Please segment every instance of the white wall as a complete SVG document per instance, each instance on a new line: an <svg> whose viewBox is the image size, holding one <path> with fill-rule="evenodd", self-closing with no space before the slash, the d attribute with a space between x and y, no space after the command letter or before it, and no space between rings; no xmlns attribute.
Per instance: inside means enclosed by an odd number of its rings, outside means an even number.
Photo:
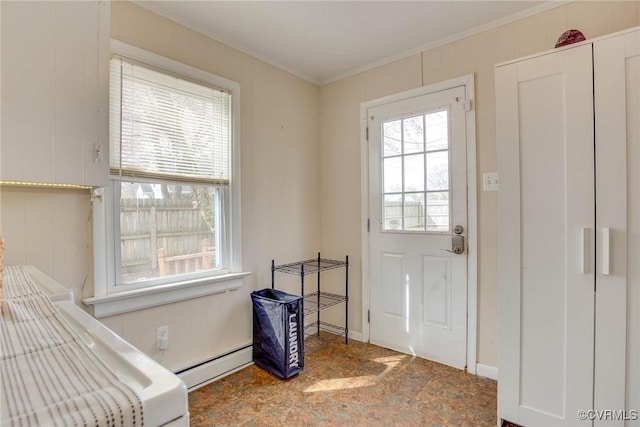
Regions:
<svg viewBox="0 0 640 427"><path fill-rule="evenodd" d="M321 175L322 208L321 221L321 248L327 252L346 251L352 255L353 275L353 291L350 303L354 330L361 330L361 259L360 255L361 231L360 193L361 189L359 110L361 102L470 73L476 73L476 88L477 160L479 247L479 298L478 362L497 367L497 340L498 336L497 309L497 231L496 192L481 192L481 173L496 171L495 119L494 100L494 64L544 50L552 49L559 35L568 29L577 28L590 38L638 25L640 21L638 2L600 2L580 1L558 7L536 15L435 48L321 87L321 140L322 152Z"/></svg>
<svg viewBox="0 0 640 427"><path fill-rule="evenodd" d="M101 319L130 342L174 370L224 352L251 340L250 291L270 285L270 259L285 262L313 256L319 248L327 256L351 255L350 330L361 331L360 158L359 109L361 102L471 72L476 73L476 114L478 141L478 175L496 170L493 64L553 47L558 36L568 28L579 28L589 38L637 25L640 21L638 2L576 2L391 63L327 85L320 88L128 2L112 2L112 34L114 38L239 82L242 87L242 222L244 267L253 272L241 290ZM89 196L85 191L8 188L1 188L0 229L6 237L6 264L32 264L74 289L77 299L92 294L91 238ZM496 194L479 192L479 325L478 362L497 367L497 323ZM172 342L163 356L155 350L155 327L168 324ZM293 277L283 281L293 287Z"/></svg>
<svg viewBox="0 0 640 427"><path fill-rule="evenodd" d="M319 247L319 226L320 204L315 194L319 191L319 91L317 87L287 73L128 2L113 2L110 33L113 38L238 82L241 86L242 162L242 225L244 269L254 272L239 291L201 298L104 319L105 323L144 352L159 357L155 344L155 328L161 324L169 324L171 343L162 363L171 368L179 368L250 342L252 337L250 291L270 285L270 260L293 261L301 257L312 257Z"/></svg>
<svg viewBox="0 0 640 427"><path fill-rule="evenodd" d="M252 272L241 289L227 294L214 295L111 317L100 320L131 343L172 370L177 370L250 342L252 337L250 291L270 286L270 263L272 258L284 262L313 257L320 247L319 152L319 88L305 81L128 2L111 3L111 37L119 40L238 82L241 86L242 128L242 223L244 269ZM13 188L3 187L1 229L6 238L6 264L33 264L62 283L74 289L77 301L92 294L92 251L89 193L84 191ZM156 326L169 325L170 345L163 355L155 348Z"/></svg>
<svg viewBox="0 0 640 427"><path fill-rule="evenodd" d="M1 227L5 240L5 265L31 264L35 266L58 281L73 289L76 303L82 305L81 297L92 295L91 235L91 212L90 195L88 191L34 188L2 187L0 191L1 205Z"/></svg>

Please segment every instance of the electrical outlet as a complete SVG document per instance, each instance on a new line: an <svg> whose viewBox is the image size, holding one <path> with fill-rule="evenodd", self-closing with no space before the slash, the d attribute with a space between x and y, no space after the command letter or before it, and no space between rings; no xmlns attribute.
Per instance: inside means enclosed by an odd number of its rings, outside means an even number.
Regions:
<svg viewBox="0 0 640 427"><path fill-rule="evenodd" d="M162 350L166 350L168 348L169 342L169 331L168 326L164 325L166 326L161 326L157 328L157 345L158 349Z"/></svg>

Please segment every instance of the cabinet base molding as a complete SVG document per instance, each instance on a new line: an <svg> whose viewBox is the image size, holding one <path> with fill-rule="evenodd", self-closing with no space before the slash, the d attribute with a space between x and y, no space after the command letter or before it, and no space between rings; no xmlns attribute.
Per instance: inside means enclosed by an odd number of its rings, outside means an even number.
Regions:
<svg viewBox="0 0 640 427"><path fill-rule="evenodd" d="M362 333L358 331L352 331L350 330L348 334L348 336L349 340L353 340L357 341L362 342Z"/></svg>
<svg viewBox="0 0 640 427"><path fill-rule="evenodd" d="M488 378L494 380L498 381L498 368L493 366L481 364L482 363L477 363L476 366L476 372L477 376Z"/></svg>

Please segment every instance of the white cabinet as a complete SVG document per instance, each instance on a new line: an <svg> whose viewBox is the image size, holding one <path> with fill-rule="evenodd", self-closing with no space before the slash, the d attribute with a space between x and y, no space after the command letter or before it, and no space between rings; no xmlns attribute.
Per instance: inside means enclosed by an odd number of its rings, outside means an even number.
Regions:
<svg viewBox="0 0 640 427"><path fill-rule="evenodd" d="M108 65L109 58L110 2L91 1L21 2L1 2L1 103L2 122L0 180L69 184L106 185L108 173Z"/></svg>
<svg viewBox="0 0 640 427"><path fill-rule="evenodd" d="M498 197L499 307L500 336L499 351L498 417L522 425L591 425L591 419L581 420L579 410L602 410L586 413L598 425L637 425L635 414L640 405L638 331L640 268L633 266L640 257L640 245L627 236L640 237L640 154L638 143L640 116L640 32L630 31L495 67L499 190Z"/></svg>
<svg viewBox="0 0 640 427"><path fill-rule="evenodd" d="M640 426L638 415L640 408L640 38L639 30L594 42L595 117L596 141L596 227L600 232L596 263L595 359L594 400L596 409L606 409L624 406L627 411L636 410L634 414L624 414L630 419L625 425Z"/></svg>

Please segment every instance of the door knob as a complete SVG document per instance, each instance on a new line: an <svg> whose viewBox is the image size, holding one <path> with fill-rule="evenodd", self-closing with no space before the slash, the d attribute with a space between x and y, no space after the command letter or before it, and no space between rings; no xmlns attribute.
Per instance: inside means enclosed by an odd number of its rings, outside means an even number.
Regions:
<svg viewBox="0 0 640 427"><path fill-rule="evenodd" d="M459 247L457 247L452 250L446 249L441 249L441 250L452 253L456 254L460 254L465 250Z"/></svg>

